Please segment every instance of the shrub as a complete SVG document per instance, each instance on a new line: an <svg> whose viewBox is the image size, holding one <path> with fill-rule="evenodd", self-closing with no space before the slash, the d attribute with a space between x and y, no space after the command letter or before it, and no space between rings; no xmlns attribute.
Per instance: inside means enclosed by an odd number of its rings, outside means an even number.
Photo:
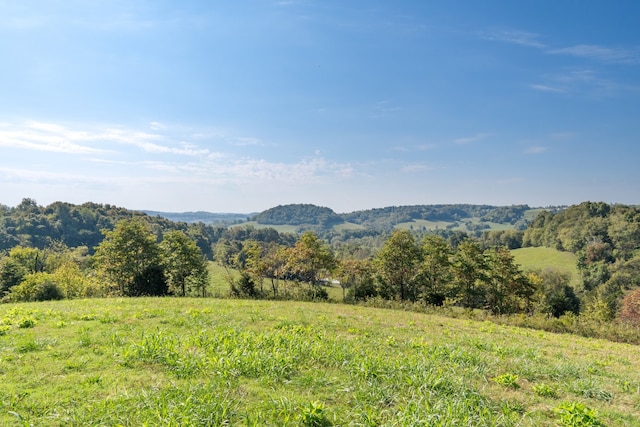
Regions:
<svg viewBox="0 0 640 427"><path fill-rule="evenodd" d="M622 302L621 307L619 314L619 318L625 322L635 325L640 325L640 288L636 288L625 296Z"/></svg>
<svg viewBox="0 0 640 427"><path fill-rule="evenodd" d="M233 279L230 280L230 291L232 296L240 298L260 298L261 296L260 290L257 288L254 280L247 272L242 272L240 277L237 280Z"/></svg>
<svg viewBox="0 0 640 427"><path fill-rule="evenodd" d="M62 292L58 287L49 273L33 273L26 276L23 282L12 288L8 295L8 300L16 302L46 301L49 300L61 300L64 296Z"/></svg>

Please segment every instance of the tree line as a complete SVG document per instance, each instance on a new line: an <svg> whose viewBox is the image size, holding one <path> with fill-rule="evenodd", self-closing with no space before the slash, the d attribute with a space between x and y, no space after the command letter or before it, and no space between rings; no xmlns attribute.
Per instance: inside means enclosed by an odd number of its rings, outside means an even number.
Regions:
<svg viewBox="0 0 640 427"><path fill-rule="evenodd" d="M459 231L418 232L409 230L380 233L364 230L346 231L345 236L323 236L311 231L298 235L278 232L273 228L237 227L228 228L178 223L106 205L87 204L78 206L56 203L44 208L26 198L17 208L2 208L1 224L10 247L0 255L0 297L10 300L68 298L108 295L207 295L206 262L213 259L231 272L228 277L231 294L242 297L320 299L327 297L325 282L332 281L342 286L345 301L360 301L375 298L487 310L495 314L540 313L557 316L567 313L587 313L607 321L619 317L633 318L640 309L633 304L640 298L640 209L632 206L587 202L558 211L542 211L524 231L510 230L485 232L478 239ZM577 254L580 284L572 287L571 278L556 271L522 272L508 250L522 246L549 246ZM47 227L54 227L58 239L44 238ZM103 225L99 238L94 236L94 228Z"/></svg>
<svg viewBox="0 0 640 427"><path fill-rule="evenodd" d="M104 230L104 239L96 246L94 255L89 255L86 247L70 248L58 241L42 249L17 245L0 258L0 296L5 301L36 301L69 298L98 297L117 295L128 296L205 294L208 283L207 261L193 239L181 230L171 230L164 233L159 242L148 223L141 217L121 220L113 230Z"/></svg>
<svg viewBox="0 0 640 427"><path fill-rule="evenodd" d="M444 237L432 234L418 240L410 231L399 230L392 233L373 257L363 259L353 258L338 258L327 244L323 242L311 231L305 232L293 247L264 244L250 240L243 242L219 242L215 259L224 266L240 271L240 277L229 277L233 295L256 298L281 298L288 282L307 283L314 298L326 298L326 292L322 292L322 284L331 278L343 288L344 300L354 302L377 298L399 301L422 302L426 304L456 306L473 309L486 309L497 315L540 312L558 317L568 311L578 313L579 301L569 283L571 278L559 272L522 272L507 247L483 248L477 239L467 238L454 247Z"/></svg>

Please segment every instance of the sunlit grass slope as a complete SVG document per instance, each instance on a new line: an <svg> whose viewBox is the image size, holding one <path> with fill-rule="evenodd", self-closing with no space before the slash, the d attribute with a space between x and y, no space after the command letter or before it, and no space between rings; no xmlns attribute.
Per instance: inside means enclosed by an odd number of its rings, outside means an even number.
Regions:
<svg viewBox="0 0 640 427"><path fill-rule="evenodd" d="M572 277L574 284L579 280L579 275L577 269L577 261L576 257L573 253L561 251L553 248L541 247L528 247L518 249L511 251L516 263L520 264L524 270L536 270L555 269L567 273Z"/></svg>
<svg viewBox="0 0 640 427"><path fill-rule="evenodd" d="M640 347L438 316L334 304L203 299L139 298L0 305L0 425L102 425L106 426L177 425L442 426L554 426L580 412L608 426L640 426Z"/></svg>

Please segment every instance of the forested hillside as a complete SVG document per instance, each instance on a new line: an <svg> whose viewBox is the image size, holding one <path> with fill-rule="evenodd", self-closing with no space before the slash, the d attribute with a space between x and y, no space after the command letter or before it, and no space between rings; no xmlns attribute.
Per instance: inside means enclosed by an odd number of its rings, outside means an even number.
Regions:
<svg viewBox="0 0 640 427"><path fill-rule="evenodd" d="M524 214L532 208L526 205L501 206L458 204L451 204L447 205L430 205L396 206L359 211L341 215L345 221L363 225L369 228L388 229L398 224L417 220L438 221L453 223L466 219L477 218L481 222L491 222L509 224L518 229L524 229L527 225Z"/></svg>
<svg viewBox="0 0 640 427"><path fill-rule="evenodd" d="M394 206L338 214L329 208L308 204L293 204L276 206L250 218L259 224L274 225L286 225L307 226L316 230L326 231L339 224L348 223L359 225L368 230L388 231L398 224L409 223L420 220L445 223L451 228L456 226L459 222L472 220L476 221L476 229L481 230L490 226L483 227L482 224L490 223L507 224L511 228L520 230L525 229L528 223L525 213L532 210L528 205L499 206L462 204L434 205Z"/></svg>
<svg viewBox="0 0 640 427"><path fill-rule="evenodd" d="M581 287L578 291L583 295L584 310L590 310L602 316L612 318L620 308L621 298L640 287L640 208L635 206L619 205L612 205L600 202L584 202L556 213L546 212L540 213L523 234L522 246L542 246L551 247L576 254L578 259L577 266L581 276Z"/></svg>
<svg viewBox="0 0 640 427"><path fill-rule="evenodd" d="M262 212L253 218L258 224L275 225L307 225L318 226L324 228L330 228L333 226L344 222L344 220L332 210L326 207L321 207L311 204L291 204L289 205L280 205Z"/></svg>
<svg viewBox="0 0 640 427"><path fill-rule="evenodd" d="M79 205L62 202L56 202L46 206L39 206L35 200L25 198L17 207L0 206L0 251L7 250L16 246L22 246L43 249L55 242L61 243L70 248L86 247L89 253L104 239L104 231L112 230L119 221L139 217L144 218L150 225L153 233L159 238L165 232L172 230L181 230L193 239L201 250L210 260L213 256L212 246L221 238L251 238L260 241L280 240L280 235L269 229L229 229L223 226L214 226L200 223L175 222L160 216L152 216L140 211L134 211L108 204L99 204L90 202Z"/></svg>

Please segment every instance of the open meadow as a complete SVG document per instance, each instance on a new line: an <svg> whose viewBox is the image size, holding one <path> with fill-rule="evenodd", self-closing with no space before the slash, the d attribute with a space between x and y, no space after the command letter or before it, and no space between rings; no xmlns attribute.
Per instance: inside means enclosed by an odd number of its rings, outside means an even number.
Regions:
<svg viewBox="0 0 640 427"><path fill-rule="evenodd" d="M177 425L440 426L543 426L572 425L640 426L640 347L630 345L432 315L338 304L178 298L116 298L0 305L0 425L102 425L106 426Z"/></svg>
<svg viewBox="0 0 640 427"><path fill-rule="evenodd" d="M580 286L580 276L577 267L577 258L575 254L568 252L546 247L526 247L513 250L510 252L514 257L515 262L520 265L523 270L541 270L552 269L567 274L571 279L571 284L575 287Z"/></svg>

